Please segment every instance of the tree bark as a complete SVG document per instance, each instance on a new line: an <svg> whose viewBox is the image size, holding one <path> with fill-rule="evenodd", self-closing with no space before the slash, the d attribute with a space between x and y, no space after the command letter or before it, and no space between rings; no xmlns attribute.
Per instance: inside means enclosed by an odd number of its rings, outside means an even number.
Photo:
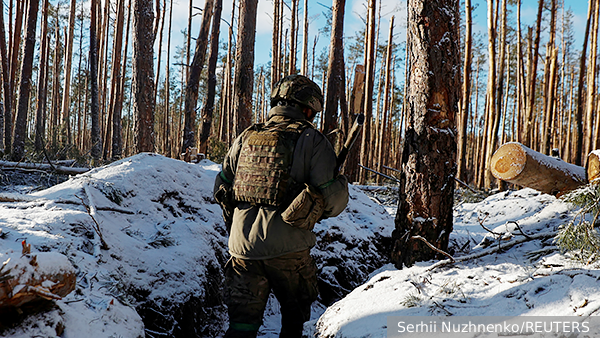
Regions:
<svg viewBox="0 0 600 338"><path fill-rule="evenodd" d="M135 147L138 152L153 152L155 143L154 134L154 87L155 83L154 78L154 51L153 47L154 43L153 29L154 15L153 5L151 1L143 0L134 0L134 18L133 22L134 32L133 47L134 45L133 68L133 105L136 123L135 128Z"/></svg>
<svg viewBox="0 0 600 338"><path fill-rule="evenodd" d="M204 106L201 112L202 119L199 152L207 154L208 148L208 140L211 134L211 130L213 118L215 101L216 87L216 70L219 48L219 43L220 25L222 9L222 0L215 0L214 9L214 16L211 30L210 47L210 51L208 63L208 69L207 90L205 102Z"/></svg>
<svg viewBox="0 0 600 338"><path fill-rule="evenodd" d="M258 0L240 0L240 13L238 29L236 54L235 63L234 90L234 110L237 115L236 121L237 125L237 129L234 137L240 134L245 129L251 125L252 109L252 101L254 73L253 69L254 65L254 55L256 26L257 10Z"/></svg>
<svg viewBox="0 0 600 338"><path fill-rule="evenodd" d="M333 4L332 13L332 19L331 38L328 63L326 88L325 109L323 116L324 120L324 127L323 132L328 138L332 145L336 145L337 134L331 132L338 128L338 102L340 95L344 95L342 89L344 84L341 78L344 71L343 62L344 58L343 41L344 37L343 24L345 9L345 0L335 0Z"/></svg>
<svg viewBox="0 0 600 338"><path fill-rule="evenodd" d="M211 19L214 7L214 0L206 0L204 9L202 21L199 34L196 43L196 47L192 63L189 68L189 73L185 90L185 107L184 116L185 120L184 124L183 139L181 151L185 152L188 148L192 148L196 147L196 110L198 97L200 77L205 59Z"/></svg>
<svg viewBox="0 0 600 338"><path fill-rule="evenodd" d="M447 251L449 236L453 228L453 211L454 178L456 171L456 163L455 116L460 96L459 21L459 0L408 0L408 46L410 61L410 69L408 83L408 117L402 161L399 206L395 222L396 227L392 235L393 241L392 260L397 268L412 265L415 261L428 260L440 255L425 246L422 242L415 240L413 236L422 236L439 250Z"/></svg>
<svg viewBox="0 0 600 338"><path fill-rule="evenodd" d="M39 5L39 0L30 0L27 18L27 27L26 32L20 83L18 104L17 109L17 116L15 126L15 132L13 144L13 150L12 159L16 161L21 161L25 153L25 142L27 131L27 119L31 87L31 80L33 64L35 44L36 40L36 29Z"/></svg>

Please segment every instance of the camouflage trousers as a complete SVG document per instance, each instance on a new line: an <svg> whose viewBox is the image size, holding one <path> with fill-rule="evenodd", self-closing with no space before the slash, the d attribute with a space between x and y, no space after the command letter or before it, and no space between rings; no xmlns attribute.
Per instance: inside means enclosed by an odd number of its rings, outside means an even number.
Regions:
<svg viewBox="0 0 600 338"><path fill-rule="evenodd" d="M246 260L232 257L225 267L226 287L225 302L228 307L230 326L224 338L251 337L256 337L258 330L262 323L263 315L270 292L273 291L281 306L282 322L280 337L301 337L304 322L310 319L311 304L316 300L318 294L317 285L316 266L308 250L292 253L271 259L261 260Z"/></svg>

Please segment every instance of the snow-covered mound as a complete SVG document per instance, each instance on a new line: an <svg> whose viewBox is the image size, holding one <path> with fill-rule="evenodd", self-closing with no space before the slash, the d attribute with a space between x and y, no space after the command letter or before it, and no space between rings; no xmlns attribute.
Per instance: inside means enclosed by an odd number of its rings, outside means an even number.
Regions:
<svg viewBox="0 0 600 338"><path fill-rule="evenodd" d="M48 336L48 327L53 328L58 320L64 328L64 337L139 337L166 336L176 337L213 336L222 331L225 311L221 298L222 280L221 265L225 262L226 244L219 208L212 200L212 184L218 165L193 165L152 154L140 154L88 172L46 190L28 195L29 201L0 204L0 225L5 236L0 242L0 252L19 249L22 238L32 245L32 253L39 251L57 251L67 256L78 272L76 291L58 302L53 314L44 314L53 320L38 320L37 331L24 325L8 332L8 336ZM108 248L102 248L101 235Z"/></svg>
<svg viewBox="0 0 600 338"><path fill-rule="evenodd" d="M0 333L9 337L55 336L68 337L220 337L227 324L226 309L222 301L223 278L222 268L228 257L225 232L220 208L212 198L213 183L220 166L209 161L192 164L145 152L74 177L65 182L45 190L26 195L13 194L10 202L0 203L0 261L7 252L20 252L23 238L32 245L32 252L57 252L66 256L77 272L77 288L48 311L23 318L21 323ZM347 209L337 218L323 221L315 227L319 243L313 250L321 276L322 302L329 303L339 299L367 280L368 274L387 262L385 246L393 226L393 219L382 207L356 188L351 187L351 199ZM276 302L271 301L260 336L267 337L279 330L279 317ZM323 312L326 307L315 304L315 319Z"/></svg>
<svg viewBox="0 0 600 338"><path fill-rule="evenodd" d="M390 264L373 274L369 281L327 309L317 322L308 323L305 327L311 336L324 337L387 337L387 317L392 316L582 316L597 315L600 308L600 273L598 264L584 264L571 260L559 252L552 239L559 225L564 223L573 215L569 205L548 195L540 194L528 188L514 192L505 192L494 195L479 203L461 205L455 209L455 230L451 235L457 263L443 262L420 262L409 268L397 270ZM487 232L482 225L495 233Z"/></svg>

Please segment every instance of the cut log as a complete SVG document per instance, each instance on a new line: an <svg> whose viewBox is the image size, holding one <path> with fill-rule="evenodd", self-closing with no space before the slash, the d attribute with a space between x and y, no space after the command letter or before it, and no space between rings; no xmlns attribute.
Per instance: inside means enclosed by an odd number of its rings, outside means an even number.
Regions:
<svg viewBox="0 0 600 338"><path fill-rule="evenodd" d="M591 182L600 178L600 150L595 150L591 152L588 156L586 168L588 182Z"/></svg>
<svg viewBox="0 0 600 338"><path fill-rule="evenodd" d="M15 169L13 168L28 169L40 170L49 171L54 171L58 173L74 175L84 173L90 170L89 168L72 167L68 167L59 165L53 165L46 163L28 163L18 162L0 161L0 169Z"/></svg>
<svg viewBox="0 0 600 338"><path fill-rule="evenodd" d="M492 174L498 179L524 187L528 187L544 193L555 195L559 195L577 188L587 182L585 168L565 162L559 158L548 156L535 151L519 143L511 142L503 145L496 151L492 157L490 165Z"/></svg>
<svg viewBox="0 0 600 338"><path fill-rule="evenodd" d="M68 260L66 256L53 252L44 252L33 255L31 254L20 254L14 253L8 256L0 256L5 261L0 270L0 309L12 307L19 307L30 302L42 299L51 300L57 300L67 295L75 289L76 281L76 274L75 270Z"/></svg>

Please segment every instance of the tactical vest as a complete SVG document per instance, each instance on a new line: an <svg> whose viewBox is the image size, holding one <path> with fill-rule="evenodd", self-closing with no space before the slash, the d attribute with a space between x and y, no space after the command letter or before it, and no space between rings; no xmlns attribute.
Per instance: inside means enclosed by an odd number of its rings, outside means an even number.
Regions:
<svg viewBox="0 0 600 338"><path fill-rule="evenodd" d="M295 121L291 123L281 123L273 125L258 124L251 127L243 140L233 185L235 200L257 204L274 206L278 207L291 201L295 196L290 196L294 183L290 173L295 146L300 136L304 130L312 125L306 121Z"/></svg>

